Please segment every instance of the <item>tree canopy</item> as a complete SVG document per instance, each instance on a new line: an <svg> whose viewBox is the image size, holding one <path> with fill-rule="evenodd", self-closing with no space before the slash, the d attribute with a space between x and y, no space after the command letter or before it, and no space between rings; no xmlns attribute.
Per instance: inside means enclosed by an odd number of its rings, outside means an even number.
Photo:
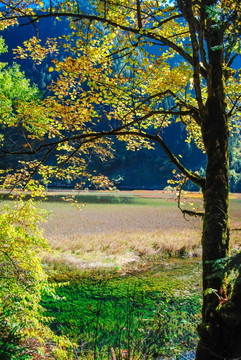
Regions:
<svg viewBox="0 0 241 360"><path fill-rule="evenodd" d="M39 64L49 53L54 57L53 66L49 66L49 71L59 75L56 81L50 86L49 94L41 104L35 102L21 107L19 120L28 132L31 125L38 137L45 135L44 144L36 145L30 141L25 143L25 149L14 149L15 152L35 153L40 150L45 150L45 156L56 149L65 151L65 155L59 155L59 162L63 164L81 155L82 161L78 171L84 175L83 151L89 153L94 150L103 158L110 155L111 136L118 135L127 142L130 149L137 149L141 146L151 147L151 142L156 141L161 145L178 168L200 186L202 181L197 174L191 174L164 143L161 135L163 130L172 122L180 122L185 126L187 133L187 141L194 141L198 147L205 151L201 131L200 109L204 109L207 93L207 59L204 34L205 24L201 24L201 14L197 6L192 21L195 26L200 22L199 35L196 40L191 38L185 13L180 4L168 5L149 2L141 3L133 1L115 4L115 2L98 2L98 6L88 5L92 12L85 13L86 2L50 2L48 10L44 2L21 3L21 9L14 1L10 2L1 1L9 7L4 16L11 19L17 19L34 25L43 18L50 16L70 18L71 33L59 39L47 39L46 44L41 44L41 40L35 37L16 49L17 56L21 58L30 57ZM234 36L232 51L226 46L225 63L227 113L231 127L237 124L239 117L238 97L240 92L239 78L236 73L228 70L234 60L234 51L238 46L238 38ZM219 5L215 8L215 4L208 7L207 17L214 16L216 25L218 16L230 17L230 9ZM59 46L64 48L66 55L62 60L58 60ZM232 30L229 26L224 27L226 38ZM199 49L198 53L193 53L194 42ZM100 137L106 139L97 145L97 141ZM235 4L233 12L238 11ZM26 135L32 139L33 134Z"/></svg>
<svg viewBox="0 0 241 360"><path fill-rule="evenodd" d="M20 101L19 110L14 111L15 126L22 126L25 141L10 148L5 146L3 141L2 154L23 154L35 156L38 152L42 156L24 165L25 177L16 172L7 183L24 187L37 171L46 180L50 177L75 179L80 176L103 186L109 187L108 179L100 175L90 175L87 171L88 158L93 151L102 160L112 156L111 148L113 135L126 142L128 149L150 148L154 142L159 144L182 175L181 180L182 184L188 179L201 188L204 198L203 245L203 286L204 290L203 321L199 328L200 342L197 352L197 359L214 360L241 356L238 343L241 331L241 317L237 309L239 274L233 293L230 291L228 304L220 311L219 298L209 289L213 289L221 296L225 279L213 275L213 262L229 256L229 157L229 135L240 123L240 73L235 63L240 51L240 4L236 1L198 0L179 0L175 2L146 0L103 0L87 2L74 1L26 1L2 0L2 23L10 21L36 27L41 19L53 17L58 21L68 19L71 32L59 38L50 38L43 45L37 34L15 50L17 56L23 59L30 57L39 64L49 53L54 58L48 71L57 75L43 98ZM179 157L163 142L162 131L172 122L179 122L185 127L188 141L193 141L208 157L205 177L186 168ZM56 166L46 166L50 154L57 154ZM230 323L232 317L236 315L236 323ZM58 57L60 47L63 51L62 57Z"/></svg>

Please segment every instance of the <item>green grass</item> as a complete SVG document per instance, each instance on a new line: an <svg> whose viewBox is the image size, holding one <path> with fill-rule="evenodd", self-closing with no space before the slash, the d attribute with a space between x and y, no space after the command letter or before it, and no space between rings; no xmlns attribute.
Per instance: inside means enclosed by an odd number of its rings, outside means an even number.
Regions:
<svg viewBox="0 0 241 360"><path fill-rule="evenodd" d="M128 350L131 358L137 358L138 354L142 354L141 358L151 359L156 356L169 356L194 348L197 342L196 326L200 320L201 303L200 290L200 262L196 260L182 260L168 261L162 265L143 273L122 276L105 273L86 273L68 283L57 288L57 298L46 296L43 300L43 305L47 310L47 315L55 318L50 325L57 333L68 335L78 344L78 355L85 360L89 354L96 359L106 359L112 347L119 359L123 350Z"/></svg>

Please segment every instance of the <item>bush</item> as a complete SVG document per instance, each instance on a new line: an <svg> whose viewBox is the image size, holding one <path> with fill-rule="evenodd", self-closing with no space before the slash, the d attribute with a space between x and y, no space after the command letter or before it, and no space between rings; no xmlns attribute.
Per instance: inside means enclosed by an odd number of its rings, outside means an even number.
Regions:
<svg viewBox="0 0 241 360"><path fill-rule="evenodd" d="M54 335L47 326L43 324L47 319L43 317L40 303L42 292L53 292L53 288L48 285L47 276L44 271L41 264L41 260L38 254L44 249L49 248L43 236L42 231L39 227L39 222L44 220L44 212L37 209L33 201L30 200L26 202L20 201L15 203L15 206L11 209L5 205L0 215L0 301L0 318L1 322L0 333L0 356L1 360L14 359L72 359L71 354L67 354L70 348L70 344L65 338Z"/></svg>

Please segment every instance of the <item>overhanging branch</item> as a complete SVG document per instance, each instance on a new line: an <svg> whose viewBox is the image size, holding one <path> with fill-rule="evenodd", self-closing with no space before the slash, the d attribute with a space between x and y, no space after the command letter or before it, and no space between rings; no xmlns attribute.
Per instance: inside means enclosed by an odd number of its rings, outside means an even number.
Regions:
<svg viewBox="0 0 241 360"><path fill-rule="evenodd" d="M32 18L26 25L38 22L41 19L53 17L64 18L71 18L75 21L85 20L94 21L100 22L106 25L110 25L114 27L130 33L139 35L148 39L153 40L160 42L160 45L165 45L172 49L177 53L191 65L193 66L195 65L193 57L187 53L184 49L173 42L166 37L159 34L155 34L148 29L141 28L133 28L114 21L105 17L95 15L74 13L68 12L52 12L45 14L32 14ZM0 18L0 20L16 20L28 18L29 20L30 16L28 15L19 15L15 14L17 15L8 16ZM200 72L203 77L206 78L208 72L200 65ZM14 9L15 12L18 9Z"/></svg>
<svg viewBox="0 0 241 360"><path fill-rule="evenodd" d="M51 143L42 144L36 149L28 151L23 151L11 152L9 151L4 154L19 155L32 155L36 154L45 148L48 148L47 155L51 152L60 144L70 142L78 142L78 148L81 144L94 142L102 138L111 136L122 137L127 135L141 137L155 142L159 144L162 148L170 160L188 179L201 188L204 189L205 183L205 178L201 177L197 174L191 171L189 171L171 151L166 144L159 134L154 135L146 133L140 131L128 130L125 129L131 125L131 122L117 129L114 129L110 131L97 133L93 133L77 135L71 137L67 137L63 138ZM133 124L137 121L133 121L132 124Z"/></svg>
<svg viewBox="0 0 241 360"><path fill-rule="evenodd" d="M166 144L159 134L153 135L146 134L147 138L156 142L160 145L167 155L172 163L191 181L198 186L203 189L204 189L205 185L205 178L204 178L193 172L188 170L171 151Z"/></svg>

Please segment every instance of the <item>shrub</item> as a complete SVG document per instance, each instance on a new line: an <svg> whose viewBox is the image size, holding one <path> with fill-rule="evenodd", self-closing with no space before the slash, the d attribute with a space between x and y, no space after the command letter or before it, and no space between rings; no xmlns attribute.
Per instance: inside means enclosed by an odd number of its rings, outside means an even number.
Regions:
<svg viewBox="0 0 241 360"><path fill-rule="evenodd" d="M42 308L40 305L41 296L43 292L53 292L53 288L48 285L47 276L42 267L40 258L38 254L44 249L48 247L38 223L44 220L44 211L38 210L32 200L25 202L19 200L12 209L5 205L0 214L0 299L0 318L1 322L0 333L0 359L12 359L71 359L71 354L67 354L70 348L70 343L65 338L54 335L44 323L48 320L42 316Z"/></svg>

